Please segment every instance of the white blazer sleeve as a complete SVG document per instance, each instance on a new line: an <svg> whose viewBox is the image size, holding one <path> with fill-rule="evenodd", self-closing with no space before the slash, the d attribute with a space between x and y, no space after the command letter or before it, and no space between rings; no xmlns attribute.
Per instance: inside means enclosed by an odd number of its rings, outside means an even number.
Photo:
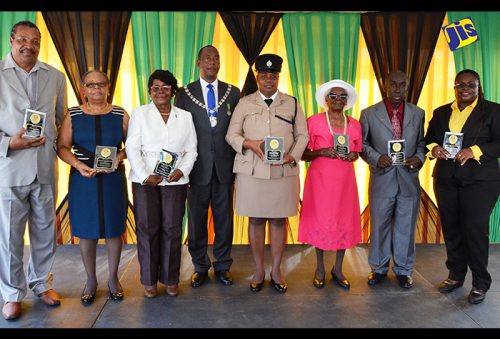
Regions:
<svg viewBox="0 0 500 339"><path fill-rule="evenodd" d="M142 117L143 113L141 109L134 109L131 115L128 128L128 132L126 141L125 146L127 157L130 163L131 168L135 175L139 178L139 182L142 183L145 181L150 174L146 169L146 165L141 154L141 147Z"/></svg>

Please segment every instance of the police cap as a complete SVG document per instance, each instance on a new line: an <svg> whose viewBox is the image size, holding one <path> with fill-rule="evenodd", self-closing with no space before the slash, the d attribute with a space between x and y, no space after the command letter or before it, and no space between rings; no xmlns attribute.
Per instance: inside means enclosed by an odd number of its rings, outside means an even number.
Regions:
<svg viewBox="0 0 500 339"><path fill-rule="evenodd" d="M263 54L259 56L258 56L255 63L255 67L256 71L261 72L281 72L282 65L283 59L279 56L275 54Z"/></svg>

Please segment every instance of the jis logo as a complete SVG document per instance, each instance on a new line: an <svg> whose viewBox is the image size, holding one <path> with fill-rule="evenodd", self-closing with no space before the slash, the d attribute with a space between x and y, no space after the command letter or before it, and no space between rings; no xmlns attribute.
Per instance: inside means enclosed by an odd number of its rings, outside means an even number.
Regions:
<svg viewBox="0 0 500 339"><path fill-rule="evenodd" d="M475 28L471 18L472 17L468 17L458 21L442 27L443 32L446 38L451 51L454 51L459 48L469 45L479 40L478 32Z"/></svg>

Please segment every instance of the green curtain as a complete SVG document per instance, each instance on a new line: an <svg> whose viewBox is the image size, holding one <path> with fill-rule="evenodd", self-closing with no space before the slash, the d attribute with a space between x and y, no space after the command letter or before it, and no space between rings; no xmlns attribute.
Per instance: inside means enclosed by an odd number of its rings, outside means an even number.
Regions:
<svg viewBox="0 0 500 339"><path fill-rule="evenodd" d="M4 12L0 11L0 59L4 59L6 55L10 52L10 33L13 25L18 22L26 20L30 21L36 25L36 12Z"/></svg>
<svg viewBox="0 0 500 339"><path fill-rule="evenodd" d="M341 79L355 86L360 24L360 14L316 13L292 13L283 15L282 21L293 94L297 98L307 117L311 116L320 111L315 98L316 89L322 84L333 79ZM346 114L352 114L350 109Z"/></svg>
<svg viewBox="0 0 500 339"><path fill-rule="evenodd" d="M498 47L500 44L500 12L448 12L449 23L455 22L470 16L473 23L478 33L479 40L471 44L453 51L457 73L464 69L472 69L479 73L485 97L489 101L500 102L500 51ZM500 242L500 199L499 199L490 217L490 242Z"/></svg>
<svg viewBox="0 0 500 339"><path fill-rule="evenodd" d="M199 77L199 71L196 65L197 54L200 48L212 43L216 12L132 12L132 29L134 52L137 74L140 103L145 104L149 102L149 97L147 87L147 82L151 73L157 69L163 69L170 70L178 80L178 85L183 86Z"/></svg>

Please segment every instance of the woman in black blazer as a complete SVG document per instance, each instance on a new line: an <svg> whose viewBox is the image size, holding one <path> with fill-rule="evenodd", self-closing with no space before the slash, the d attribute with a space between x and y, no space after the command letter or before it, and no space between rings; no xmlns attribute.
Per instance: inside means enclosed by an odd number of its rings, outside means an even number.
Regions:
<svg viewBox="0 0 500 339"><path fill-rule="evenodd" d="M446 266L449 270L448 278L441 282L438 288L441 293L448 293L463 285L468 265L473 274L472 287L468 299L471 304L482 303L491 284L491 277L487 269L489 240L489 219L499 195L500 185L500 174L498 158L500 157L500 105L484 99L478 72L467 69L458 73L455 79L455 101L435 109L425 137L426 144L432 154L431 158L437 159L433 174L434 188L439 209L447 252ZM453 159L453 148L462 141L462 146ZM446 132L453 132L452 136L444 142Z"/></svg>

